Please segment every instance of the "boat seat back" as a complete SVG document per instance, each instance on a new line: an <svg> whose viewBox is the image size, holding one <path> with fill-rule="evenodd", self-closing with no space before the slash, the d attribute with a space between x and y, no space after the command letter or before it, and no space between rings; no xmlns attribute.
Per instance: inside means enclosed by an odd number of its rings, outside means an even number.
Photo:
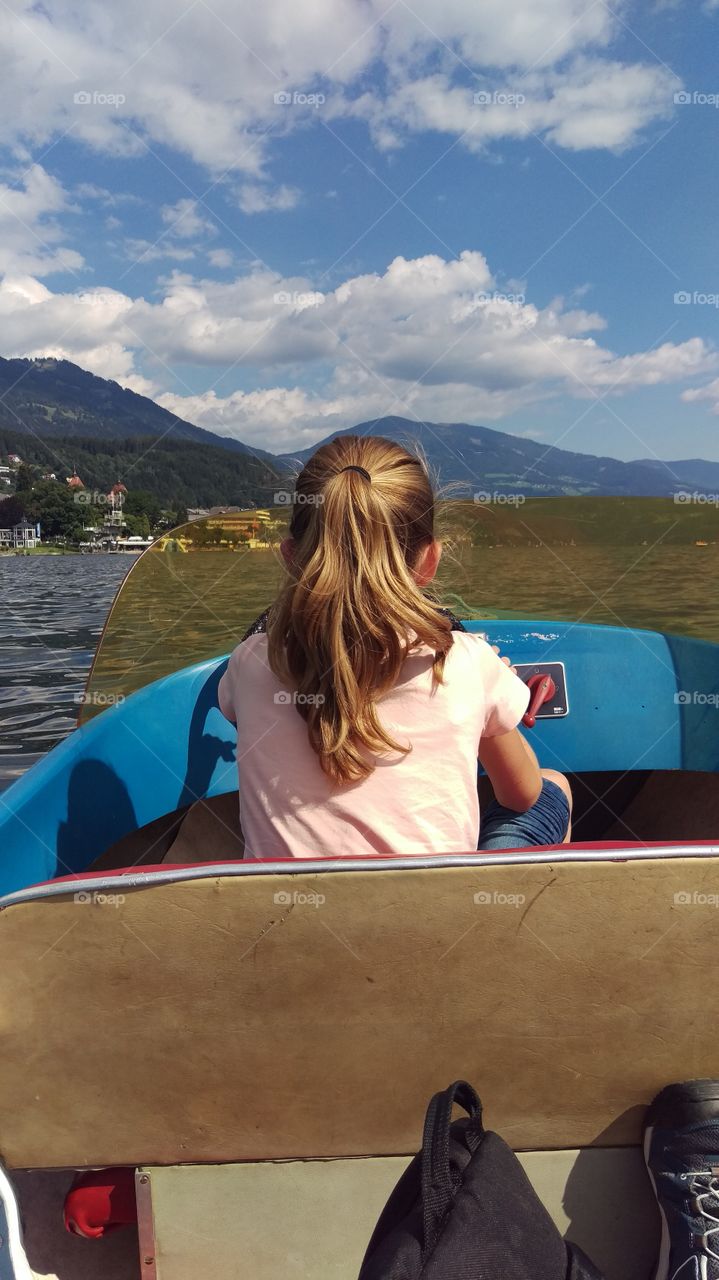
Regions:
<svg viewBox="0 0 719 1280"><path fill-rule="evenodd" d="M669 1080L719 1074L719 1049L706 1006L706 960L718 928L719 858L700 850L687 857L641 856L615 849L596 854L473 856L430 867L404 862L349 870L344 864L253 864L108 877L33 890L4 901L0 923L0 1154L13 1167L167 1164L367 1155L399 1155L415 1150L427 1099L454 1078L468 1078L486 1099L489 1123L517 1149L540 1150L637 1143L646 1101Z"/></svg>

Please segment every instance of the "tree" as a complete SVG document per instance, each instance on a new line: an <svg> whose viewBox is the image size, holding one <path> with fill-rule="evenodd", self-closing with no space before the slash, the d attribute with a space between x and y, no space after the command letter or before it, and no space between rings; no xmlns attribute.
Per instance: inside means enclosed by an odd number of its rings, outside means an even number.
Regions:
<svg viewBox="0 0 719 1280"><path fill-rule="evenodd" d="M0 527L5 528L12 528L19 523L26 513L26 504L22 497L16 495L12 495L0 501Z"/></svg>
<svg viewBox="0 0 719 1280"><path fill-rule="evenodd" d="M150 537L150 524L147 515L134 515L125 513L125 524L130 535L146 538Z"/></svg>
<svg viewBox="0 0 719 1280"><path fill-rule="evenodd" d="M161 514L161 505L159 501L153 494L146 490L138 490L130 492L126 495L123 508L125 515L144 516L148 519L150 526L154 527L159 521Z"/></svg>
<svg viewBox="0 0 719 1280"><path fill-rule="evenodd" d="M74 493L58 482L48 481L40 481L34 488L26 504L27 515L33 522L40 521L43 536L77 542L82 539L82 527L86 514L90 509L88 504L76 501L82 494Z"/></svg>
<svg viewBox="0 0 719 1280"><path fill-rule="evenodd" d="M22 462L18 469L16 479L16 493L28 494L32 491L34 482L34 469Z"/></svg>

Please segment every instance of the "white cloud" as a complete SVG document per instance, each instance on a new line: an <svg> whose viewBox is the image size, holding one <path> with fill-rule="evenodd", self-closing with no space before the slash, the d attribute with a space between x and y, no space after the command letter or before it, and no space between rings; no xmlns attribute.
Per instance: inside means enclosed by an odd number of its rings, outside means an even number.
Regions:
<svg viewBox="0 0 719 1280"><path fill-rule="evenodd" d="M136 369L134 352L118 336L118 322L121 315L132 307L132 300L112 289L87 288L76 293L54 294L43 284L30 276L5 276L0 285L0 344L6 356L47 356L72 360L100 376L111 378L140 391L140 384L149 389L150 385Z"/></svg>
<svg viewBox="0 0 719 1280"><path fill-rule="evenodd" d="M689 389L682 393L682 400L689 403L700 403L705 402L710 404L712 413L719 415L719 378L716 379L702 387Z"/></svg>
<svg viewBox="0 0 719 1280"><path fill-rule="evenodd" d="M398 256L384 271L351 276L335 289L322 292L304 277L285 278L257 264L230 282L198 278L175 270L162 284L162 297L156 301L99 288L57 295L31 276L11 276L0 284L0 347L7 355L62 355L102 375L160 397L180 415L212 429L276 449L311 442L335 427L392 412L439 420L498 421L519 410L562 395L585 399L659 385L681 384L719 369L716 354L698 337L639 353L618 355L596 338L607 327L601 316L557 299L542 308L497 286L484 255L466 250L454 261L432 255L410 260ZM187 365L208 369L205 392L168 391L168 368ZM213 386L232 372L247 388L220 397ZM686 399L714 399L719 381L702 391L687 391Z"/></svg>
<svg viewBox="0 0 719 1280"><path fill-rule="evenodd" d="M201 395L179 395L175 393L164 393L156 397L158 402L176 415L221 435L233 436L251 444L278 452L305 447L325 435L360 420L356 416L367 400L359 400L351 395L329 398L295 387L271 387L249 392L237 391L226 397L218 397L213 390Z"/></svg>
<svg viewBox="0 0 719 1280"><path fill-rule="evenodd" d="M242 211L247 214L252 214L269 211L287 211L295 208L299 200L300 192L295 188L283 184L274 190L256 183L242 184L238 194L238 202Z"/></svg>
<svg viewBox="0 0 719 1280"><path fill-rule="evenodd" d="M207 256L212 266L223 269L228 268L232 265L233 259L232 253L226 249L223 248L219 249L210 250Z"/></svg>
<svg viewBox="0 0 719 1280"><path fill-rule="evenodd" d="M162 220L168 228L168 234L181 239L191 239L205 235L217 235L217 226L202 212L202 208L195 199L187 198L179 199L174 205L163 205L160 211Z"/></svg>
<svg viewBox="0 0 719 1280"><path fill-rule="evenodd" d="M124 242L123 249L125 254L134 264L147 263L160 260L167 259L179 262L186 262L195 258L196 252L194 248L177 244L166 238L161 237L154 241L141 238L127 237Z"/></svg>
<svg viewBox="0 0 719 1280"><path fill-rule="evenodd" d="M85 264L81 254L61 243L65 236L58 223L58 217L70 208L68 197L62 185L39 165L34 165L23 175L19 175L14 183L0 183L0 272L24 272L46 275L56 272L79 271Z"/></svg>
<svg viewBox="0 0 719 1280"><path fill-rule="evenodd" d="M650 122L667 114L676 81L636 43L638 63L621 62L608 56L626 1L618 0L619 18L606 5L584 0L481 0L414 0L411 6L383 0L304 0L270 0L263 5L237 7L233 0L216 0L178 10L175 0L120 0L114 5L68 5L65 0L19 0L0 8L0 46L4 55L0 82L0 142L34 148L67 131L90 146L117 155L151 157L161 143L220 173L230 168L263 185L273 137L340 114L366 117L385 146L417 127L457 133L469 127L468 144L521 136L531 127L565 147L624 147ZM473 111L472 90L513 89L526 95L525 110ZM289 106L274 101L280 91L293 95ZM319 92L326 101L314 105L305 98Z"/></svg>
<svg viewBox="0 0 719 1280"><path fill-rule="evenodd" d="M435 0L413 0L412 7L400 5L386 17L388 54L415 62L422 57L427 43L436 50L443 46L453 50L469 64L501 68L512 67L527 68L555 64L579 48L607 46L615 30L615 23L608 6L593 4L587 0L542 0L541 4L520 0L508 6L504 0L484 0L481 5L468 0L446 0L439 6Z"/></svg>
<svg viewBox="0 0 719 1280"><path fill-rule="evenodd" d="M426 130L462 136L464 145L476 151L500 140L543 136L551 144L570 150L605 148L621 149L631 144L650 122L668 117L674 109L672 96L680 81L663 67L579 57L561 71L537 70L497 83L472 87L456 83L449 71L400 82L386 100L368 92L344 111L366 117L379 147L386 149L400 145L404 131L420 132Z"/></svg>

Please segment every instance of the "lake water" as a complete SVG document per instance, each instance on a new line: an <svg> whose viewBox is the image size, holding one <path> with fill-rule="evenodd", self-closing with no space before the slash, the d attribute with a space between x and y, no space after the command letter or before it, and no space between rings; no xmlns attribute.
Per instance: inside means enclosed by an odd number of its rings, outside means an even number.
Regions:
<svg viewBox="0 0 719 1280"><path fill-rule="evenodd" d="M719 642L719 547L600 548L563 546L555 548L464 548L445 564L444 579L449 602L458 597L487 619L509 612L525 617L644 627L696 636ZM0 791L74 727L89 668L112 599L135 558L115 555L0 558ZM275 552L184 554L151 553L127 583L104 648L96 689L129 691L188 662L228 651L272 595L279 576Z"/></svg>
<svg viewBox="0 0 719 1280"><path fill-rule="evenodd" d="M111 602L120 583L136 558L116 555L70 556L0 557L0 790L8 785L76 725L78 710L77 697L82 694L93 655Z"/></svg>

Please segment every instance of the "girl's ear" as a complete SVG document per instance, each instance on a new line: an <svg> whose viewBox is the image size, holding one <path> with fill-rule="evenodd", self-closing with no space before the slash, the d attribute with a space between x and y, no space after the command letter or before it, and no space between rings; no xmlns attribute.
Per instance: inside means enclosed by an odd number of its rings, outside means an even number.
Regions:
<svg viewBox="0 0 719 1280"><path fill-rule="evenodd" d="M423 549L412 575L420 588L426 587L435 577L442 556L442 545L436 538Z"/></svg>
<svg viewBox="0 0 719 1280"><path fill-rule="evenodd" d="M291 537L287 537L280 543L280 550L286 566L288 569L291 568L295 547L294 541Z"/></svg>

